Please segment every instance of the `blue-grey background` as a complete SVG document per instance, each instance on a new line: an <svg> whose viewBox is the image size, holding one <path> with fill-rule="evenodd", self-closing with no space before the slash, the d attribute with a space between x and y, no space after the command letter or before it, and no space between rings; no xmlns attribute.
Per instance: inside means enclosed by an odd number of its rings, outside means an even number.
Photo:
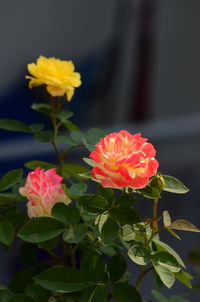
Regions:
<svg viewBox="0 0 200 302"><path fill-rule="evenodd" d="M77 71L81 72L83 85L77 90L69 108L75 111L75 120L85 131L89 126L105 128L108 132L126 129L132 133L139 131L155 144L161 172L173 175L181 179L192 191L185 196L165 194L160 207L160 211L168 208L173 218L186 218L200 227L199 211L200 191L199 185L200 173L200 68L200 4L199 0L103 0L99 1L89 0L51 0L19 1L0 0L0 9L0 118L13 118L29 123L42 121L42 117L29 109L31 102L46 99L46 94L39 89L29 90L25 78L26 64L35 61L39 55L73 60ZM45 144L37 145L29 135L0 131L0 175L13 168L21 168L24 162L31 159L54 160L52 147ZM180 242L164 233L163 238L176 247L187 263L187 253L200 242L199 234L184 233ZM12 257L5 256L2 251L0 269L0 283L8 282L18 256L13 249ZM143 217L147 217L151 210L151 201L147 201L136 204ZM143 284L146 297L150 297L149 286L152 281L150 275ZM167 295L184 291L184 287L177 283L171 291L165 290ZM76 151L71 161L79 162L82 154ZM200 297L198 291L189 301L198 302ZM130 270L135 271L135 267L130 264Z"/></svg>

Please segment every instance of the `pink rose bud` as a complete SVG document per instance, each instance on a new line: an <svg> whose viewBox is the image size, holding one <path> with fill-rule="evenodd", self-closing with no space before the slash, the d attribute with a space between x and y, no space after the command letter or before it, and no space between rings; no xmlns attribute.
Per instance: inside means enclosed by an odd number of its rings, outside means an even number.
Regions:
<svg viewBox="0 0 200 302"><path fill-rule="evenodd" d="M112 133L101 139L99 143L96 144L95 149L90 155L94 162L94 167L91 172L94 180L100 182L103 187L118 188L130 187L133 188L144 188L149 182L149 178L157 173L158 163L155 158L156 152L152 144L147 142L147 138L142 138L140 133L133 135L126 131L123 130L117 133Z"/></svg>
<svg viewBox="0 0 200 302"><path fill-rule="evenodd" d="M56 169L50 169L45 171L39 167L35 171L29 172L28 176L27 176L25 185L19 189L20 195L27 197L29 201L27 205L28 209L28 215L30 218L35 217L47 216L51 216L51 211L53 207L56 203L62 202L66 204L69 204L71 200L69 198L66 194L63 188L61 183L63 178L56 174Z"/></svg>

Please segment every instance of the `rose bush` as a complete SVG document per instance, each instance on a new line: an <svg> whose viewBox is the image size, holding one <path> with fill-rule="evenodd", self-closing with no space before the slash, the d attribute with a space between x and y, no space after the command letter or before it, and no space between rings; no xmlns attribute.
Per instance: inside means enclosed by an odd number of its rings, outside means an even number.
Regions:
<svg viewBox="0 0 200 302"><path fill-rule="evenodd" d="M32 171L20 169L8 171L0 180L0 245L7 251L17 238L20 249L19 253L24 267L16 273L8 284L0 286L0 301L5 302L105 302L109 301L124 302L143 302L142 281L148 273L152 272L157 291L153 290L153 295L161 301L168 300L158 291L164 286L171 288L176 279L191 289L192 276L185 271L185 264L173 248L161 240L163 230L180 239L174 230L200 232L192 223L183 219L174 220L166 209L162 214L157 211L163 192L182 194L188 193L188 189L182 182L175 178L157 171L158 163L155 158L156 152L152 144L139 133L131 134L124 130L116 133L107 134L101 129L93 128L84 133L70 119L74 114L66 109L62 101L52 97L66 94L69 101L73 95L75 87L81 86L80 75L74 72L74 67L71 61L61 61L57 59L40 57L35 64L28 65L29 72L34 76L27 76L30 80L29 87L45 84L50 95L50 104L36 103L30 108L49 117L50 126L47 130L43 124L26 125L20 121L5 119L0 119L0 129L30 133L38 143L49 143L55 152L57 160L53 163L36 160L25 162L24 167ZM88 157L83 160L94 167L90 170L85 166L67 162L68 154L78 147L85 147L88 151ZM145 217L133 208L138 196L152 200L153 213ZM129 271L127 264L127 257L141 269L136 277L136 270ZM93 192L87 187L93 180ZM28 212L19 203L24 203L28 208ZM43 249L43 257L39 256Z"/></svg>

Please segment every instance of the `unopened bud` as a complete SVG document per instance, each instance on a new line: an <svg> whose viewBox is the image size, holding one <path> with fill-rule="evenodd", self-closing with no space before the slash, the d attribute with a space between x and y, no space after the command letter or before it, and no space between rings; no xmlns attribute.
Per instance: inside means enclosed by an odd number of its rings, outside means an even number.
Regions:
<svg viewBox="0 0 200 302"><path fill-rule="evenodd" d="M151 181L151 185L155 188L160 192L162 192L164 188L165 184L165 182L163 176L161 174L157 174L156 177L155 175Z"/></svg>

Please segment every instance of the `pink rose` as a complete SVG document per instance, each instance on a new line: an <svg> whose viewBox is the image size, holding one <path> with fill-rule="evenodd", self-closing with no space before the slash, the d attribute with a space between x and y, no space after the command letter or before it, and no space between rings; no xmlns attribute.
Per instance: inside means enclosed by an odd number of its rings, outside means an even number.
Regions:
<svg viewBox="0 0 200 302"><path fill-rule="evenodd" d="M62 187L61 183L63 178L56 174L56 170L52 169L45 171L39 167L35 171L29 172L28 176L27 176L25 185L19 189L20 194L28 198L29 201L27 205L28 209L28 215L30 218L35 217L47 216L51 216L51 212L52 208L56 203L61 202L66 203L64 204L69 204L71 200L68 197Z"/></svg>
<svg viewBox="0 0 200 302"><path fill-rule="evenodd" d="M99 143L96 144L95 149L90 155L94 162L94 167L91 172L94 179L100 182L103 187L120 188L128 187L135 188L144 188L149 182L149 178L157 173L158 163L155 158L156 152L152 144L148 143L146 138L142 138L140 133L133 135L126 131L124 130L117 133L112 133L101 139Z"/></svg>

